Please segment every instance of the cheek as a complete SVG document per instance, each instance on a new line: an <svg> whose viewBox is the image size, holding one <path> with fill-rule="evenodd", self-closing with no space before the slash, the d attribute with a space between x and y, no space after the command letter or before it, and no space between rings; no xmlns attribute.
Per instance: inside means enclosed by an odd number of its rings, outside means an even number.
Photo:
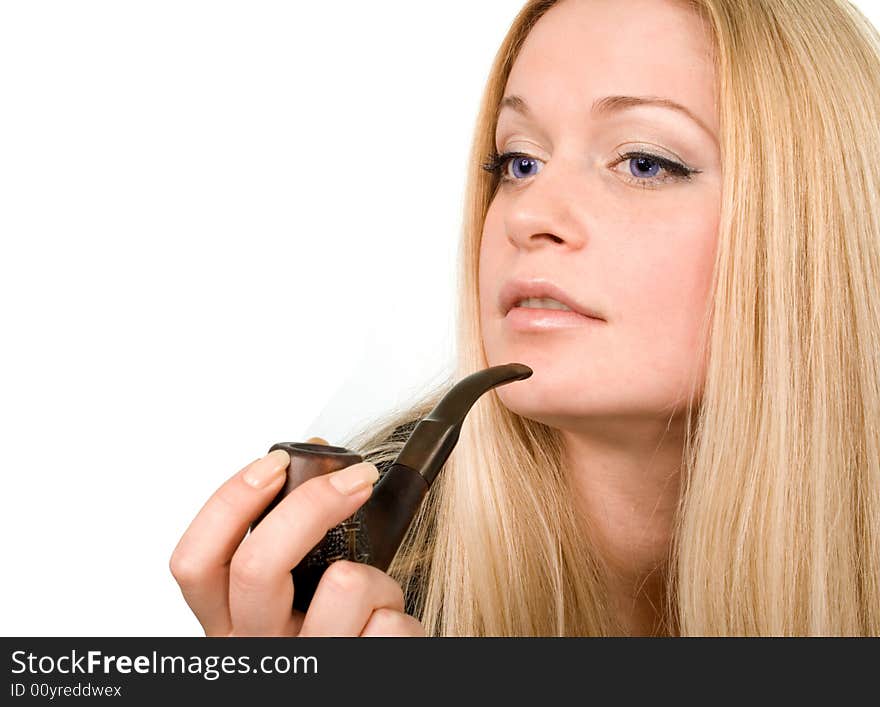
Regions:
<svg viewBox="0 0 880 707"><path fill-rule="evenodd" d="M641 241L642 248L637 256L628 260L630 287L625 287L627 303L621 311L622 319L628 320L626 330L630 336L633 355L650 356L651 361L644 361L646 369L671 375L699 365L695 358L700 344L700 328L709 297L717 242L718 217L708 213L687 222L674 222L664 229L652 229L650 242Z"/></svg>
<svg viewBox="0 0 880 707"><path fill-rule="evenodd" d="M497 219L495 214L497 210L490 206L484 224L479 250L479 267L478 280L481 314L486 315L495 304L493 298L497 296L499 262L501 255L501 247L500 240L503 236L500 223L496 223Z"/></svg>

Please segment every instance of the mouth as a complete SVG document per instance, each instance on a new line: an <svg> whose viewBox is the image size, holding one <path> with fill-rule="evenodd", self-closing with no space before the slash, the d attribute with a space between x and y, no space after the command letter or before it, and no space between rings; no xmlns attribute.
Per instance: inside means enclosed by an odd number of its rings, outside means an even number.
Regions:
<svg viewBox="0 0 880 707"><path fill-rule="evenodd" d="M501 312L505 317L518 310L524 310L533 312L540 312L545 315L574 315L593 320L604 321L603 317L591 307L582 304L560 287L545 279L533 279L529 280L508 280L502 288L499 297L499 305Z"/></svg>
<svg viewBox="0 0 880 707"><path fill-rule="evenodd" d="M516 310L521 309L545 313L550 312L570 313L580 316L590 316L581 313L562 303L557 300L550 298L526 298L516 303L508 310L507 315Z"/></svg>

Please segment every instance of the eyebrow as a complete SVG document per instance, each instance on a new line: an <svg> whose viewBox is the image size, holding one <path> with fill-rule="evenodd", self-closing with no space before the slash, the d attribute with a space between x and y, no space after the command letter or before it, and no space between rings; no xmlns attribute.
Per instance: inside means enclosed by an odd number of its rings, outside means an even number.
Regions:
<svg viewBox="0 0 880 707"><path fill-rule="evenodd" d="M612 113L634 107L647 105L663 107L677 111L687 116L696 123L711 136L716 139L714 134L703 121L687 108L673 100L667 98L651 96L637 96L611 95L596 99L591 106L591 114L600 115ZM532 114L525 100L517 95L507 95L500 101L498 115L506 108L512 109L527 118L532 118Z"/></svg>

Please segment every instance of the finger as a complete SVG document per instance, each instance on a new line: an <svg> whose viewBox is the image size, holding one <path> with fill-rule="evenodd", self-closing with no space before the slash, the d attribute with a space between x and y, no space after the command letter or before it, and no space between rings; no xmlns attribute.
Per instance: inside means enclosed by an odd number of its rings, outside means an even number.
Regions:
<svg viewBox="0 0 880 707"><path fill-rule="evenodd" d="M228 601L230 561L252 522L265 508L280 489L290 457L284 450L277 450L246 466L225 482L207 501L186 530L172 554L170 568L183 593L184 597L208 636L229 634L232 627Z"/></svg>
<svg viewBox="0 0 880 707"><path fill-rule="evenodd" d="M367 462L361 462L329 474L314 477L298 486L271 511L242 543L233 556L230 567L230 612L236 635L274 635L291 620L294 588L290 572L323 538L330 529L354 513L369 497L378 475L376 466Z"/></svg>
<svg viewBox="0 0 880 707"><path fill-rule="evenodd" d="M329 446L329 443L325 440L319 437L310 437L307 441L307 443L318 444L326 446Z"/></svg>
<svg viewBox="0 0 880 707"><path fill-rule="evenodd" d="M427 637L423 624L411 615L389 609L384 608L375 610L360 636L365 637Z"/></svg>
<svg viewBox="0 0 880 707"><path fill-rule="evenodd" d="M359 636L376 608L386 608L402 612L404 608L404 597L400 585L384 572L375 567L366 564L344 560L339 560L331 564L321 577L304 619L299 636Z"/></svg>

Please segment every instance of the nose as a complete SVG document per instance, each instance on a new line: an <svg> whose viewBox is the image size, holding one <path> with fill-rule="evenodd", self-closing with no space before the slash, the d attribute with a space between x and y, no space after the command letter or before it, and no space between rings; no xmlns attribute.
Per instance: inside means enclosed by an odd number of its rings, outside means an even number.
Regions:
<svg viewBox="0 0 880 707"><path fill-rule="evenodd" d="M575 250L581 249L586 241L588 213L582 205L588 202L585 176L582 165L568 167L560 160L549 160L529 182L521 186L516 185L505 203L504 222L509 241L517 248L530 249L555 245Z"/></svg>

